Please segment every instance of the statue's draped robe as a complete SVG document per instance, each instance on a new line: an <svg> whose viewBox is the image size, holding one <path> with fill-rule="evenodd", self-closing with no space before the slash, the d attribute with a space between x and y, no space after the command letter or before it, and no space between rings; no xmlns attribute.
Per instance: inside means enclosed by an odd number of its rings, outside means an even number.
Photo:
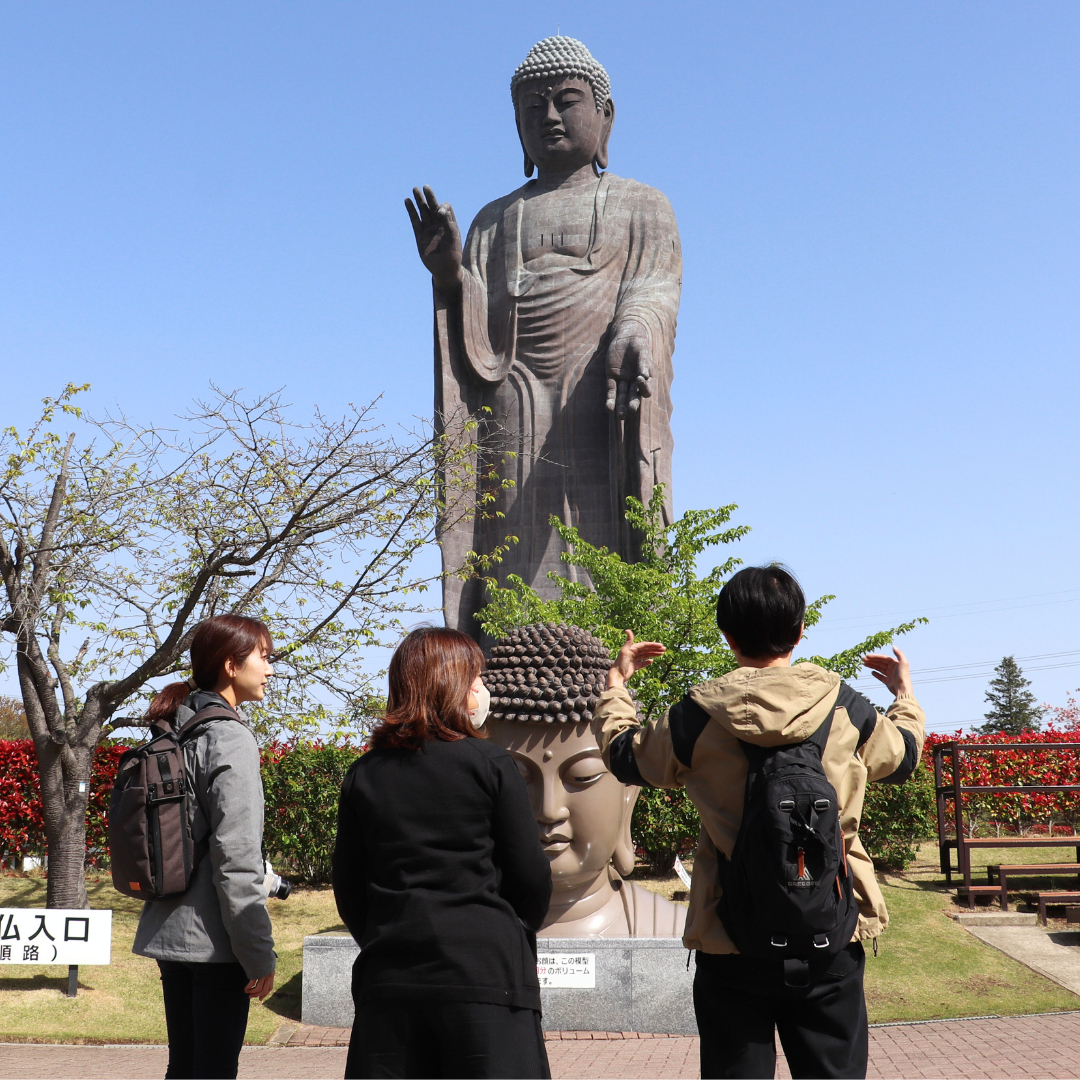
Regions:
<svg viewBox="0 0 1080 1080"><path fill-rule="evenodd" d="M559 594L547 572L573 578L576 572L559 558L565 546L549 523L551 515L580 529L583 538L632 560L639 555L624 518L626 495L648 502L655 484L665 484L665 514L671 520L671 364L681 283L681 249L673 210L661 191L606 173L596 181L588 249L582 258L551 253L533 270L523 264L520 229L524 203L535 187L532 182L484 208L472 224L463 253L463 284L460 298L436 293L436 414L449 432L460 418L486 407L480 434L491 450L476 463L481 476L486 459L505 460L499 474L514 481L482 515L471 512L478 499L478 480L448 483L448 511L440 535L445 571L460 568L470 551L489 554L509 536L517 537L493 572L499 582L516 573L546 598ZM652 344L651 397L642 397L640 410L619 421L607 408L606 348L615 330L632 321L647 330ZM473 614L485 602L480 581L448 577L443 585L446 623L479 637Z"/></svg>

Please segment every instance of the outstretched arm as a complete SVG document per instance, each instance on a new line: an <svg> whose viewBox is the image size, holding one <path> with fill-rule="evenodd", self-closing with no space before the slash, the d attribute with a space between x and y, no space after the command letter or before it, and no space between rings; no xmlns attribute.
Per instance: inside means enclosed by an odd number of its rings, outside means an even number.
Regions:
<svg viewBox="0 0 1080 1080"><path fill-rule="evenodd" d="M643 726L639 722L635 704L626 688L627 680L667 650L659 642L636 642L632 631L627 630L625 642L608 673L607 689L601 696L593 717L593 729L606 765L621 783L634 786L679 787L682 770L673 750L669 720L680 708L679 704L654 723Z"/></svg>

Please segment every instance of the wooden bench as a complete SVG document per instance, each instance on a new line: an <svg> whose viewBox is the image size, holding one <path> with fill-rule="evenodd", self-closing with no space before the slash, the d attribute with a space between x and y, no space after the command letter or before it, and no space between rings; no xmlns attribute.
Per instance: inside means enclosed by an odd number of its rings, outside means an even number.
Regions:
<svg viewBox="0 0 1080 1080"><path fill-rule="evenodd" d="M963 846L967 851L967 870L961 864L961 871L967 881L971 880L971 851L983 848L1072 848L1076 853L1077 866L1080 866L1080 836L992 836L964 837ZM967 899L969 907L975 907L975 896L1001 892L1000 885L969 885L965 883L957 889L957 899ZM950 837L942 841L942 859L946 882L952 880L947 860L947 849L957 847L956 837Z"/></svg>
<svg viewBox="0 0 1080 1080"><path fill-rule="evenodd" d="M958 886L957 892L958 898L967 898L969 907L974 907L974 901L977 896L984 895L989 897L1000 896L1000 886L996 884L991 885L974 885L968 886L962 885Z"/></svg>
<svg viewBox="0 0 1080 1080"><path fill-rule="evenodd" d="M1080 903L1080 892L1074 891L1063 891L1059 892L1038 892L1038 920L1041 925L1047 925L1047 906L1063 906L1073 903Z"/></svg>
<svg viewBox="0 0 1080 1080"><path fill-rule="evenodd" d="M1000 906L1003 911L1008 910L1008 878L1013 877L1053 877L1076 876L1080 885L1080 862L1070 863L1014 864L987 865L988 887L977 887L984 891L988 891L990 887L996 886L1000 895Z"/></svg>
<svg viewBox="0 0 1080 1080"><path fill-rule="evenodd" d="M940 866L947 882L951 883L953 873L951 851L956 850L957 869L963 880L959 893L966 896L968 906L973 907L977 895L996 886L976 886L973 881L972 851L977 849L1026 847L1033 848L1061 847L1074 849L1076 862L1080 864L1080 834L1053 835L1053 830L1044 836L969 837L964 810L965 796L1021 795L1080 796L1080 783L1066 784L1015 783L975 784L964 782L964 759L977 755L1006 752L1014 757L1032 754L1054 754L1080 751L1080 742L1059 742L996 743L953 740L933 747L933 764ZM1008 899L999 884L997 891ZM945 782L946 771L950 774L949 783Z"/></svg>

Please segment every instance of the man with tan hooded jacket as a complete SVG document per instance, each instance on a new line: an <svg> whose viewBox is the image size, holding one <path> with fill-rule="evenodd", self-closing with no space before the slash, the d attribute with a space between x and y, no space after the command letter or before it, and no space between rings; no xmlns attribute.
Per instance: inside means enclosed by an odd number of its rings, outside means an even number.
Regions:
<svg viewBox="0 0 1080 1080"><path fill-rule="evenodd" d="M702 1077L773 1077L775 1066L774 1030L778 1030L793 1077L865 1077L868 1045L867 1018L863 992L864 940L876 938L887 926L888 916L871 860L857 837L867 781L902 783L918 764L924 737L924 715L913 694L905 654L866 656L863 662L896 697L884 716L833 673L809 662L791 666L791 655L801 637L806 603L797 581L780 566L743 569L730 580L718 598L717 621L740 666L725 676L694 687L657 722L641 727L625 681L665 651L661 643L635 642L632 631L615 661L594 716L599 745L608 767L623 783L685 789L701 815L703 827L697 844L684 945L697 952L694 999L700 1037ZM814 734L832 716L821 764L836 794L848 871L859 917L850 945L804 965L805 977L793 981L782 960L739 955L717 911L723 861L730 860L742 822L749 755L754 749L799 744Z"/></svg>

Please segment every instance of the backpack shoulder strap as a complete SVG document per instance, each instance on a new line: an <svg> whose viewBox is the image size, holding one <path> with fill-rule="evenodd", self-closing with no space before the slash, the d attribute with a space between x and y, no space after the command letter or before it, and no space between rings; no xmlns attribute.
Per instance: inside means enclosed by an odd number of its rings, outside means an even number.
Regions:
<svg viewBox="0 0 1080 1080"><path fill-rule="evenodd" d="M202 709L180 729L177 741L182 744L199 735L213 721L219 719L230 719L242 724L242 722L235 712L225 706L209 705Z"/></svg>
<svg viewBox="0 0 1080 1080"><path fill-rule="evenodd" d="M839 703L840 694L838 690L838 694L827 716L818 729L804 741L817 747L821 757L823 759L834 716ZM845 685L841 682L841 688Z"/></svg>

